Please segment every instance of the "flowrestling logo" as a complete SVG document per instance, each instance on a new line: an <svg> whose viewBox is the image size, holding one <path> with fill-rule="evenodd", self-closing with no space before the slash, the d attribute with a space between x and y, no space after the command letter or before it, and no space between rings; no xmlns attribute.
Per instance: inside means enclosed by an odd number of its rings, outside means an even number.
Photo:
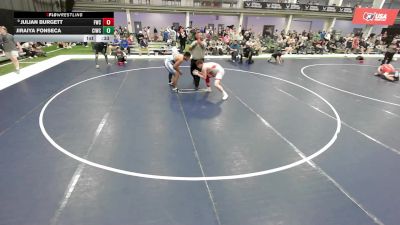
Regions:
<svg viewBox="0 0 400 225"><path fill-rule="evenodd" d="M365 8L356 8L354 13L353 20L353 24L359 24L378 25L393 25L396 19L399 9L385 9Z"/></svg>

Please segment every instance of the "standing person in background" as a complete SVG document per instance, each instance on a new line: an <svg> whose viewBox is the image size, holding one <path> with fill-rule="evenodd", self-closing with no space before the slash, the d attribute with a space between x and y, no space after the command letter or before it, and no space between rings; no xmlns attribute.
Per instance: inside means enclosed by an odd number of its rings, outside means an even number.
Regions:
<svg viewBox="0 0 400 225"><path fill-rule="evenodd" d="M144 39L147 44L149 41L148 31L147 27L145 27L142 33L143 33L144 38L143 41Z"/></svg>
<svg viewBox="0 0 400 225"><path fill-rule="evenodd" d="M158 31L155 26L153 31L154 33L154 40L155 42L158 41Z"/></svg>
<svg viewBox="0 0 400 225"><path fill-rule="evenodd" d="M245 47L243 49L243 53L244 57L247 57L248 58L247 63L250 64L254 63L254 61L252 59L254 52L254 44L253 40L249 40L245 42Z"/></svg>
<svg viewBox="0 0 400 225"><path fill-rule="evenodd" d="M388 45L387 50L381 64L383 65L384 64L390 64L390 63L393 59L393 57L398 50L398 44L397 46L398 41L397 40L393 40L391 43L391 44Z"/></svg>
<svg viewBox="0 0 400 225"><path fill-rule="evenodd" d="M14 65L17 74L21 73L20 72L19 62L18 60L19 52L22 52L22 49L19 43L15 41L13 35L9 34L7 31L6 27L2 26L0 26L0 36L2 40L3 46L4 51L7 58L11 60Z"/></svg>
<svg viewBox="0 0 400 225"><path fill-rule="evenodd" d="M177 35L175 30L174 26L172 26L169 32L169 35L172 42L172 46L176 46Z"/></svg>
<svg viewBox="0 0 400 225"><path fill-rule="evenodd" d="M151 40L150 36L151 38L150 33L150 26L148 26L146 31L147 33L148 42L152 41Z"/></svg>
<svg viewBox="0 0 400 225"><path fill-rule="evenodd" d="M183 29L185 28L181 26L179 27L178 36L180 44L180 51L182 54L185 50L187 38L187 34L185 29Z"/></svg>
<svg viewBox="0 0 400 225"><path fill-rule="evenodd" d="M124 28L121 35L125 37L128 37L129 36L129 32L127 27L124 27Z"/></svg>
<svg viewBox="0 0 400 225"><path fill-rule="evenodd" d="M352 51L354 54L357 53L358 49L359 51L360 45L360 39L358 34L356 34L353 39L352 44Z"/></svg>
<svg viewBox="0 0 400 225"><path fill-rule="evenodd" d="M166 42L168 41L169 37L169 28L166 28L163 33L163 41Z"/></svg>
<svg viewBox="0 0 400 225"><path fill-rule="evenodd" d="M196 75L193 74L193 71L196 70L200 71L196 64L196 61L200 60L204 61L205 54L206 50L206 43L203 39L201 35L201 33L196 33L195 36L195 41L190 45L189 50L191 53L192 57L191 62L191 66L190 70L194 81L195 89L198 89L200 81L200 77Z"/></svg>
<svg viewBox="0 0 400 225"><path fill-rule="evenodd" d="M351 52L353 39L351 35L350 34L345 38L345 43L346 47L345 48L345 52L343 53L347 54L350 54Z"/></svg>
<svg viewBox="0 0 400 225"><path fill-rule="evenodd" d="M329 42L331 39L331 33L330 32L326 32L324 37L325 41Z"/></svg>

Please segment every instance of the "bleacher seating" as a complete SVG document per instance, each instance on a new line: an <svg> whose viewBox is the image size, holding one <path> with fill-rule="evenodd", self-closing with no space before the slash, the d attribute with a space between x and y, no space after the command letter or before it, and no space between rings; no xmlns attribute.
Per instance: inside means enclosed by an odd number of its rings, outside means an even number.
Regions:
<svg viewBox="0 0 400 225"><path fill-rule="evenodd" d="M148 47L144 48L140 47L140 45L136 43L131 45L130 46L130 55L159 55L160 53L165 54L171 54L171 50L162 42L149 42L149 43ZM110 53L110 50L108 53L112 55L115 53L113 52L115 52L113 47L116 47L116 45L113 45L113 46ZM127 53L127 50L124 51Z"/></svg>

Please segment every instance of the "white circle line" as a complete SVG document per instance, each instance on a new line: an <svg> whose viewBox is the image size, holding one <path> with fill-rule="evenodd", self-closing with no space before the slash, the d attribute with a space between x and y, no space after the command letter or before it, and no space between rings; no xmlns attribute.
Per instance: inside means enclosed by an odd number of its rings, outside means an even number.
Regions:
<svg viewBox="0 0 400 225"><path fill-rule="evenodd" d="M367 66L371 67L375 67L376 66L368 65L349 64L313 64L303 67L301 70L302 75L307 78L317 83L335 90L348 94L359 97L379 102L396 106L400 106L400 104L395 103L374 98L366 96L352 92L335 87L322 82L308 76L304 71L306 69L310 67L319 66L324 66L329 65L327 66L333 65L331 66L340 65Z"/></svg>
<svg viewBox="0 0 400 225"><path fill-rule="evenodd" d="M201 181L224 180L229 180L247 178L269 174L289 169L302 164L311 160L326 151L336 140L341 128L341 122L340 117L335 108L325 99L314 91L295 83L276 77L255 72L232 69L225 69L228 70L254 74L282 81L301 88L315 95L325 102L330 107L334 113L337 121L335 133L328 143L319 150L311 155L296 162L275 168L257 172L243 174L222 176L194 177L170 176L166 176L140 173L119 169L93 162L75 155L66 150L55 142L47 132L44 126L43 119L45 111L49 105L55 98L71 88L88 81L114 74L132 71L154 69L165 68L163 67L149 67L145 68L141 68L125 70L101 75L84 80L70 86L64 89L56 94L46 102L41 111L39 117L39 126L42 133L47 140L58 150L70 157L80 162L94 167L113 172L126 175L138 177L163 180L186 181Z"/></svg>

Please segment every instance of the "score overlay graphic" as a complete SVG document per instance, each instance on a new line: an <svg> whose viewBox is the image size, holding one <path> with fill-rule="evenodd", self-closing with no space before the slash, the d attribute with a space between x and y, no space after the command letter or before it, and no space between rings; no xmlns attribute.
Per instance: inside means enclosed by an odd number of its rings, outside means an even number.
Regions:
<svg viewBox="0 0 400 225"><path fill-rule="evenodd" d="M109 42L114 40L114 12L74 12L70 13L50 12L14 12L14 28L13 33L17 41L40 41L49 42L60 41L83 42Z"/></svg>

